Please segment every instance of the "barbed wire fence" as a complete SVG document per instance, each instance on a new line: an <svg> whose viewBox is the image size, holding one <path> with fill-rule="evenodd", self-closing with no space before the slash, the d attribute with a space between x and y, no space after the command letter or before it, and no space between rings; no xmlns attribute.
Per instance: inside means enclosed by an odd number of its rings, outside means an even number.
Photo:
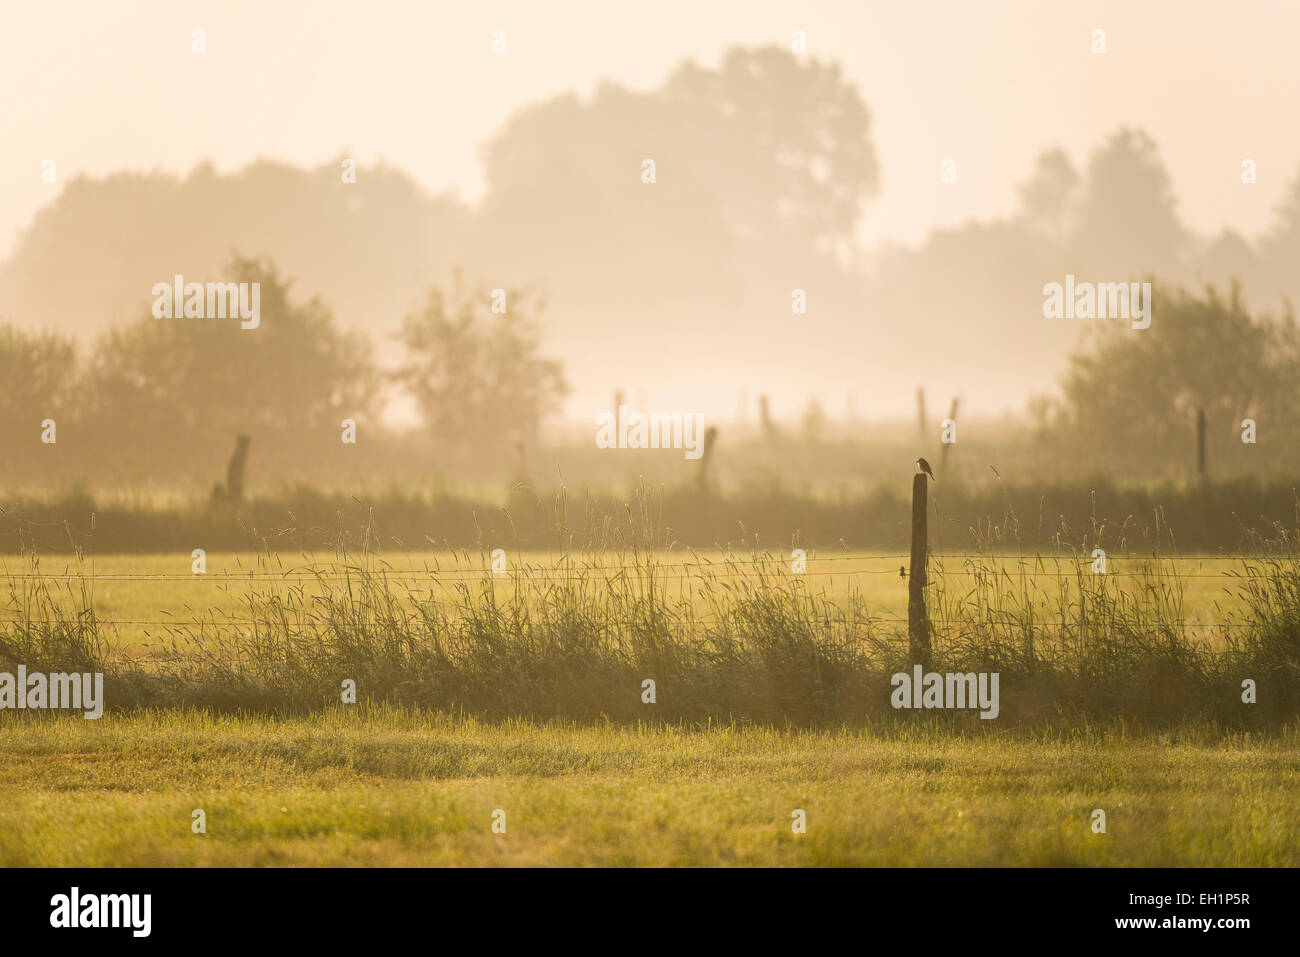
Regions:
<svg viewBox="0 0 1300 957"><path fill-rule="evenodd" d="M793 585L810 580L832 585L836 579L852 582L877 576L891 576L899 581L899 599L907 598L906 569L907 553L860 552L817 556L815 550L802 560L810 567L793 572L791 557L771 554L663 561L639 553L630 561L610 563L584 555L567 554L546 563L518 564L500 573L487 567L398 566L377 555L359 556L357 561L324 560L307 565L292 564L280 571L255 568L237 571L193 572L131 572L95 570L93 553L68 562L79 566L76 571L11 570L9 561L0 558L0 580L18 586L124 583L226 587L243 583L253 586L349 583L362 575L377 578L390 588L486 583L587 584L632 579L663 582L760 581L775 577ZM1209 557L1147 556L1110 556L1108 563L1133 563L1136 568L1111 568L1096 574L1089 569L1092 557L1077 555L1024 556L992 552L931 553L930 561L940 563L942 576L960 579L986 575L1036 579L1072 580L1084 576L1138 581L1157 576L1159 563L1197 564L1197 570L1176 570L1171 574L1179 580L1218 580L1226 586L1260 574L1251 564L1278 558L1264 553ZM236 617L215 609L207 618L182 618L160 608L161 618L94 616L96 624L126 627L257 627L258 621ZM1226 630L1243 627L1242 623L1184 618L1167 623L1191 629ZM853 617L854 624L907 624L907 616L876 614ZM55 620L26 617L13 604L0 610L0 621L51 622ZM719 620L714 614L679 619L702 624ZM962 618L930 617L936 625L962 624ZM1070 624L1065 620L1037 618L1045 626ZM1204 570L1207 563L1232 566L1218 570ZM852 567L883 563L887 567ZM58 560L46 555L41 563Z"/></svg>

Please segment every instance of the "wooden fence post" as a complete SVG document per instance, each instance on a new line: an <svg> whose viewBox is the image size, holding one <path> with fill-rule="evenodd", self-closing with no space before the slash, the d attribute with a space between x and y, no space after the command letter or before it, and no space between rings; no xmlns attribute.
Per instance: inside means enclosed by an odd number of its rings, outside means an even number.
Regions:
<svg viewBox="0 0 1300 957"><path fill-rule="evenodd" d="M760 422L765 439L769 442L774 442L777 437L777 429L771 417L769 407L767 394L760 394L759 399Z"/></svg>
<svg viewBox="0 0 1300 957"><path fill-rule="evenodd" d="M1197 443L1197 475L1203 480L1206 476L1206 417L1203 409L1198 407L1196 417Z"/></svg>
<svg viewBox="0 0 1300 957"><path fill-rule="evenodd" d="M243 497L244 477L250 440L248 435L238 435L236 447L228 464L226 490L229 499L233 502L239 502Z"/></svg>
<svg viewBox="0 0 1300 957"><path fill-rule="evenodd" d="M697 487L701 493L708 492L708 470L713 449L717 436L717 427L710 426L705 432L702 452L697 473Z"/></svg>
<svg viewBox="0 0 1300 957"><path fill-rule="evenodd" d="M940 461L940 467L939 471L944 473L947 478L948 472L948 458L951 447L951 443L943 443L941 446ZM953 397L951 405L949 419L955 423L957 417L959 401L959 397Z"/></svg>
<svg viewBox="0 0 1300 957"><path fill-rule="evenodd" d="M919 472L914 476L912 494L912 525L908 615L909 652L913 662L929 665L931 651L928 616L925 605L924 588L927 581L927 507L928 477Z"/></svg>

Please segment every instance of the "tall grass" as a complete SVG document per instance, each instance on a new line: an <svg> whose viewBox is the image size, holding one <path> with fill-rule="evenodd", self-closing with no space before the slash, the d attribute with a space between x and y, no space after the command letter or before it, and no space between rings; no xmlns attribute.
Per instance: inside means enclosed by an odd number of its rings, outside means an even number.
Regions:
<svg viewBox="0 0 1300 957"><path fill-rule="evenodd" d="M428 530L437 529L433 544L472 548L483 531L497 538L508 536L531 550L585 543L621 513L628 496L616 491L590 492L585 510L572 517L560 514L561 491L516 484L504 495L478 494L471 497L424 489L390 487L362 497L302 485L252 497L234 508L208 501L94 496L82 489L0 502L0 552L69 552L81 547L101 554L189 550L200 542L209 552L259 550L289 552L355 548L370 534L389 548L419 549L429 544ZM1201 551L1239 550L1275 531L1266 516L1290 515L1296 504L1295 484L1286 480L1265 484L1253 479L1216 483L1168 484L1155 488L1120 486L1105 480L1029 486L973 485L945 480L932 499L943 507L931 523L932 542L962 543L971 527L1004 527L1015 510L1036 516L1017 529L1023 546L1046 553L1063 526L1067 540L1081 542L1101 514L1110 528L1123 525L1134 550L1154 548L1161 532L1153 516L1162 512L1169 526L1179 530L1182 549ZM748 485L726 496L703 494L680 480L657 495L658 531L663 540L700 548L726 543L743 550L748 547L740 528L767 545L785 544L795 528L806 546L908 549L908 481L849 487L829 496L773 483Z"/></svg>
<svg viewBox="0 0 1300 957"><path fill-rule="evenodd" d="M581 549L564 549L552 563L493 572L486 548L458 553L456 569L434 567L415 579L387 564L370 533L355 551L341 547L332 560L310 562L311 576L282 588L250 589L237 616L211 613L195 622L168 626L169 652L135 659L114 646L110 628L96 619L84 581L53 588L43 577L9 578L9 615L0 627L0 663L50 671L103 671L110 709L146 705L280 712L308 711L339 704L344 680L354 681L358 699L467 712L486 717L520 716L627 722L732 720L819 726L897 719L969 726L1121 719L1160 726L1195 719L1246 728L1291 721L1300 713L1300 561L1294 533L1280 533L1263 559L1244 559L1230 584L1239 589L1245 611L1212 630L1188 624L1182 611L1183 586L1166 529L1126 582L1091 571L1093 547L1128 555L1127 526L1112 528L1097 520L1073 543L1058 531L1050 550L1026 551L1013 508L1001 525L975 527L963 585L951 585L940 569L926 589L933 622L933 670L1001 674L1001 717L984 723L972 712L892 712L889 676L910 668L904 624L873 617L860 591L835 600L791 571L787 557L757 548L717 562L697 556L682 582L655 559L664 532L656 503L641 495L619 517L593 522ZM1242 704L1242 680L1258 685L1258 704ZM655 703L643 701L645 679L655 681ZM265 571L283 568L278 555L265 555Z"/></svg>

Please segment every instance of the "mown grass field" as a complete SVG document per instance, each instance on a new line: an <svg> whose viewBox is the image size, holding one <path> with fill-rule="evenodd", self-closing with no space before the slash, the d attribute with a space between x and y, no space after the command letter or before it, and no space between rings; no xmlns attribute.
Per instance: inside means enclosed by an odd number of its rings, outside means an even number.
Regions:
<svg viewBox="0 0 1300 957"><path fill-rule="evenodd" d="M727 726L708 728L492 723L425 712L357 706L286 720L169 711L108 715L101 719L0 716L0 866L298 865L794 865L1296 866L1300 861L1300 735L1294 727L1268 736L1226 735L1209 727L1142 736L1104 728L962 735L923 727L812 731ZM796 807L807 812L807 834L793 835L790 816ZM1107 813L1107 833L1093 834L1089 816L1098 807ZM191 833L191 811L206 810L207 833ZM505 810L506 834L491 833L492 813Z"/></svg>

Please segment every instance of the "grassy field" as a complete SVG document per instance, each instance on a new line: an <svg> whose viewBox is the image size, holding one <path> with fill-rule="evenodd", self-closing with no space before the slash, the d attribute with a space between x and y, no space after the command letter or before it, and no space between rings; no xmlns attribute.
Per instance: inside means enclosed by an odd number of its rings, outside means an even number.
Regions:
<svg viewBox="0 0 1300 957"><path fill-rule="evenodd" d="M889 675L910 665L902 555L809 552L804 572L791 570L791 556L635 550L576 554L507 553L505 573L493 575L490 554L450 551L346 556L211 553L200 576L186 553L4 560L9 599L0 620L0 670L104 672L104 718L0 710L0 865L1300 865L1300 559L1288 552L1257 559L1111 557L1106 575L1093 575L1087 559L933 555L928 586L936 670L1001 674L1001 713L989 722L972 711L893 711ZM206 812L206 834L190 831L194 809ZM642 699L643 678L657 681L657 702ZM807 833L792 833L794 810L806 812ZM1093 833L1093 810L1106 812L1106 833ZM1242 696L1245 677L1258 685L1258 703ZM492 832L495 810L505 811L506 833ZM350 681L358 704L339 703Z"/></svg>
<svg viewBox="0 0 1300 957"><path fill-rule="evenodd" d="M1300 856L1300 737L1294 728L1271 736L1225 735L1211 728L1137 737L1116 730L962 735L924 729L805 731L727 726L703 729L496 723L395 709L337 709L306 718L220 717L191 712L109 715L97 722L76 718L0 719L0 866L284 865L1158 865L1297 866ZM1093 834L1090 815L1099 807L1107 814L1107 833ZM206 811L206 834L190 831L195 807ZM793 810L806 812L807 834L792 833ZM495 809L505 810L506 834L491 833Z"/></svg>
<svg viewBox="0 0 1300 957"><path fill-rule="evenodd" d="M508 574L492 576L490 555L458 550L435 552L392 552L366 558L300 554L214 553L206 555L206 574L193 574L190 554L114 554L80 560L64 555L44 556L35 567L23 556L0 556L0 577L46 575L64 607L90 608L104 624L106 633L123 651L145 655L173 647L177 624L199 621L239 621L249 609L249 600L292 592L317 596L348 569L364 565L383 573L393 588L407 599L452 598L458 585L486 583L504 596L515 588L513 572L533 583L562 583L579 575L589 580L615 580L627 573L618 552L580 554L576 557L542 552L507 553ZM752 557L714 551L661 551L653 554L666 599L704 608L700 591L760 570L840 604L856 597L865 613L886 626L903 622L907 614L907 581L898 574L908 558L900 554L809 550L804 574L793 574L789 555L768 555L756 564ZM1184 622L1211 643L1219 637L1215 629L1243 607L1238 587L1244 568L1241 560L1210 556L1187 556L1159 561L1112 556L1106 570L1119 589L1138 594L1155 574L1178 578ZM1003 582L1028 591L1042 614L1050 616L1063 580L1073 579L1081 562L1000 556L995 563ZM933 555L929 572L958 604L969 603L978 577L987 571L963 556ZM13 619L25 615L20 603L12 599L0 614ZM1090 575L1090 561L1081 566Z"/></svg>
<svg viewBox="0 0 1300 957"><path fill-rule="evenodd" d="M362 701L465 711L483 717L696 721L749 721L835 727L888 709L888 677L923 654L909 647L900 555L808 554L806 568L792 568L789 554L756 553L746 556L628 549L560 555L493 553L306 555L211 555L204 573L194 574L187 555L96 557L76 561L21 558L6 566L8 594L0 624L0 660L50 672L103 672L111 707L192 707L295 714L335 704L349 681ZM932 557L926 591L934 665L951 672L999 672L1010 723L1049 721L1062 712L1169 725L1189 720L1219 720L1243 730L1295 717L1300 626L1300 561L1292 554L1249 560L1111 558L1105 574L1094 574L1086 557L1026 558L988 554ZM664 687L665 696L647 713L638 691L648 677ZM1240 700L1245 677L1259 685L1258 703Z"/></svg>

